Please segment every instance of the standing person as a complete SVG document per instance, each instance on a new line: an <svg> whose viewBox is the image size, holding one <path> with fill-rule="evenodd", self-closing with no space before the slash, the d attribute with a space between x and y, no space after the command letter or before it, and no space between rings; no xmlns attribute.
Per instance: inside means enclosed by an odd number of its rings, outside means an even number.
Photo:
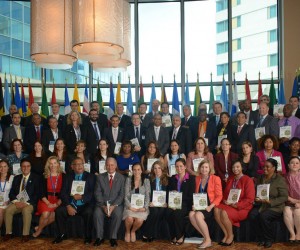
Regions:
<svg viewBox="0 0 300 250"><path fill-rule="evenodd" d="M192 207L192 211L190 211L189 216L190 221L194 227L203 237L203 241L198 248L204 249L212 246L212 240L211 240L208 227L205 221L213 216L213 211L214 207L219 205L222 199L222 188L221 181L219 177L214 175L214 170L211 166L210 162L207 160L203 160L199 165L198 171L199 175L195 179L195 193L206 193L207 197L208 207L204 210L195 210L194 206Z"/></svg>
<svg viewBox="0 0 300 250"><path fill-rule="evenodd" d="M169 176L171 176L171 167L174 166L175 168L175 162L177 159L182 158L185 160L186 160L186 156L182 153L179 152L181 152L180 148L179 143L176 139L172 139L174 140L171 140L170 147L167 154L165 155L164 159L164 163L168 168Z"/></svg>
<svg viewBox="0 0 300 250"><path fill-rule="evenodd" d="M177 174L172 176L170 180L169 189L171 191L182 192L182 204L181 209L174 209L169 207L167 211L167 222L169 226L171 238L171 244L176 245L183 245L185 237L184 223L184 219L188 214L190 210L191 212L193 197L193 193L195 189L195 181L194 176L189 175L186 169L186 163L184 159L177 159L175 163Z"/></svg>
<svg viewBox="0 0 300 250"><path fill-rule="evenodd" d="M230 176L226 184L224 192L224 197L223 202L216 206L214 212L215 218L217 222L221 228L224 234L224 238L222 240L218 245L227 246L231 246L234 240L233 225L239 227L241 221L245 220L248 216L248 214L252 208L255 196L255 189L253 180L248 176L243 174L243 171L241 161L237 160L232 164L232 168L233 176ZM239 189L241 192L238 200L234 203L228 202L228 199L231 189Z"/></svg>
<svg viewBox="0 0 300 250"><path fill-rule="evenodd" d="M29 241L30 237L29 235L32 217L32 214L35 210L38 200L39 196L40 184L40 179L38 176L31 172L31 163L26 159L21 159L21 168L22 174L15 176L14 180L13 180L11 189L9 194L9 198L12 203L6 208L5 216L6 234L2 240L7 241L12 238L12 230L13 216L18 213L22 213L23 225L22 242L26 242ZM28 196L28 200L23 200L26 198L17 198L18 195L25 192L25 190Z"/></svg>
<svg viewBox="0 0 300 250"><path fill-rule="evenodd" d="M153 99L151 105L152 105L151 108L152 106L152 111L146 114L144 119L142 123L144 127L148 128L149 127L153 125L153 121L154 115L158 114L159 113L158 109L160 105L160 101L156 99Z"/></svg>
<svg viewBox="0 0 300 250"><path fill-rule="evenodd" d="M10 169L10 173L13 174L14 163L15 165L16 163L15 167L19 167L21 160L27 157L29 155L23 152L23 143L21 139L17 139L16 137L11 143L10 150L12 153L7 156L7 161L8 159ZM14 173L17 174L19 173ZM21 173L21 170L20 171Z"/></svg>
<svg viewBox="0 0 300 250"><path fill-rule="evenodd" d="M37 141L39 141L41 142L43 134L43 132L42 117L37 113L36 113L32 115L32 124L28 125L25 129L24 142L26 153L30 154L33 150L34 143Z"/></svg>
<svg viewBox="0 0 300 250"><path fill-rule="evenodd" d="M151 164L151 167L148 163L150 162L147 160L151 159L154 160L155 158L155 161L158 160L162 162L163 162L163 158L160 153L159 149L155 141L150 141L147 146L147 150L145 155L143 155L141 159L141 163L143 167L144 171L145 174L149 174L151 170L152 166Z"/></svg>
<svg viewBox="0 0 300 250"><path fill-rule="evenodd" d="M8 206L10 203L9 195L13 180L14 176L11 174L10 173L9 168L9 164L7 160L1 159L0 162L0 191L3 196L1 197L3 198L2 205L0 205L0 227L1 229L4 220L5 210Z"/></svg>
<svg viewBox="0 0 300 250"><path fill-rule="evenodd" d="M298 155L290 158L288 165L289 169L288 173L285 178L287 182L288 188L288 200L285 205L283 212L284 221L289 231L290 235L289 242L292 243L300 243L300 220L299 222L300 214L300 161Z"/></svg>
<svg viewBox="0 0 300 250"><path fill-rule="evenodd" d="M94 162L95 174L100 174L100 165L104 163L104 166L107 158L112 157L112 155L110 151L109 152L109 148L108 141L107 140L102 138L99 142L98 150L94 158ZM106 167L105 169L101 169L104 171L106 171Z"/></svg>
<svg viewBox="0 0 300 250"><path fill-rule="evenodd" d="M52 153L54 148L50 148L54 146L55 142L57 139L62 137L63 133L63 131L62 130L58 128L58 122L56 118L55 117L51 117L48 119L48 123L49 127L44 130L44 133L41 141L44 149L44 151L49 157Z"/></svg>
<svg viewBox="0 0 300 250"><path fill-rule="evenodd" d="M16 105L15 104L11 104L13 105L10 105L9 110L9 114L7 114L1 117L1 124L2 130L4 133L6 129L10 127L13 122L13 115L14 113L18 113L18 110Z"/></svg>
<svg viewBox="0 0 300 250"><path fill-rule="evenodd" d="M131 119L128 115L124 114L124 105L121 103L117 103L116 108L116 114L119 118L120 122L119 126L122 128L126 129L127 127L131 125Z"/></svg>
<svg viewBox="0 0 300 250"><path fill-rule="evenodd" d="M52 115L49 115L47 118L47 124L49 124L49 120L53 117L58 121L58 126L57 126L60 131L64 131L66 121L65 123L65 116L60 114L59 113L60 109L60 105L57 103L52 103L51 106L52 111Z"/></svg>
<svg viewBox="0 0 300 250"><path fill-rule="evenodd" d="M54 146L54 150L52 154L52 156L56 156L58 159L60 163L60 166L64 174L66 171L65 166L67 158L67 151L66 146L63 139L62 138L58 138L55 143Z"/></svg>
<svg viewBox="0 0 300 250"><path fill-rule="evenodd" d="M43 149L42 144L38 141L37 140L34 144L34 148L28 158L31 163L31 172L34 173L40 177L42 177L44 172L45 164L47 160L47 157Z"/></svg>
<svg viewBox="0 0 300 250"><path fill-rule="evenodd" d="M242 143L242 153L240 157L243 170L243 174L247 175L252 178L256 178L258 176L257 171L259 164L259 159L255 154L251 143L252 142L246 141Z"/></svg>
<svg viewBox="0 0 300 250"><path fill-rule="evenodd" d="M67 236L67 232L66 223L69 216L73 216L78 215L83 217L84 225L84 244L91 244L92 234L93 212L94 206L93 201L94 181L94 175L84 171L84 161L78 157L73 160L72 165L72 173L67 174L62 185L61 194L60 192L61 205L55 211L55 219L57 226L57 237L54 239L53 244L57 244L62 242ZM83 181L85 184L83 194L71 194L71 190L73 185L73 181Z"/></svg>
<svg viewBox="0 0 300 250"><path fill-rule="evenodd" d="M125 219L125 242L136 242L136 232L142 225L145 220L146 220L149 213L150 191L150 183L148 178L147 180L143 174L143 169L141 163L135 163L132 167L133 176L127 178L125 185L125 200L124 208L123 219ZM139 194L144 195L144 206L141 208L136 208L132 207L131 202L131 198L132 194Z"/></svg>
<svg viewBox="0 0 300 250"><path fill-rule="evenodd" d="M47 161L44 170L43 191L41 195L41 199L38 202L36 215L40 215L39 224L35 228L35 233L33 233L33 237L37 237L41 234L43 229L48 225L52 224L55 220L55 209L61 205L60 193L62 185L63 180L63 176L62 172L58 158L54 156L50 156Z"/></svg>
<svg viewBox="0 0 300 250"><path fill-rule="evenodd" d="M103 174L96 176L96 183L94 193L96 204L94 211L94 224L96 231L96 239L93 246L98 246L104 243L104 219L109 217L109 233L110 243L112 247L117 247L117 235L122 219L123 209L124 195L125 177L116 171L117 169L117 163L115 159L109 156L106 161L106 166L107 172Z"/></svg>
<svg viewBox="0 0 300 250"><path fill-rule="evenodd" d="M258 246L263 246L267 248L273 247L272 246L274 239L272 222L282 217L282 213L285 205L285 203L288 199L288 190L287 185L285 179L281 175L277 173L277 168L278 164L276 160L270 158L266 160L263 168L264 174L260 176L257 180L257 186L263 184L270 184L269 189L269 195L268 199L264 199L256 198L255 201L258 205L253 208L249 215L253 222L258 241Z"/></svg>
<svg viewBox="0 0 300 250"><path fill-rule="evenodd" d="M163 163L157 160L152 166L150 174L150 185L151 189L149 209L149 214L144 224L143 231L143 235L142 240L145 242L152 242L157 234L156 231L158 227L158 223L162 220L166 212L167 205L168 189L169 180L168 175L167 169ZM153 204L153 191L166 191L166 203L161 207L155 207L155 204Z"/></svg>

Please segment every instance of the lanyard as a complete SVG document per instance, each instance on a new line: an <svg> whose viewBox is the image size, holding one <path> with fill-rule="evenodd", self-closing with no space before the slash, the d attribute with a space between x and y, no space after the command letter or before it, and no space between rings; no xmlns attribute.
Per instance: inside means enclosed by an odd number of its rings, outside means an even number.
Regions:
<svg viewBox="0 0 300 250"><path fill-rule="evenodd" d="M236 189L236 187L239 181L243 176L242 174L238 179L234 179L232 187L234 189Z"/></svg>
<svg viewBox="0 0 300 250"><path fill-rule="evenodd" d="M271 157L272 157L272 156L274 152L274 151L273 149L269 157L267 155L265 149L264 151L264 155L266 160Z"/></svg>
<svg viewBox="0 0 300 250"><path fill-rule="evenodd" d="M50 174L50 180L54 195L55 195L56 191L56 189L58 181L58 176L56 176L56 178L55 185L52 180L52 176Z"/></svg>
<svg viewBox="0 0 300 250"><path fill-rule="evenodd" d="M2 190L1 181L0 184L0 190L1 192L5 192L5 188L6 186L7 180L5 180L4 186Z"/></svg>
<svg viewBox="0 0 300 250"><path fill-rule="evenodd" d="M200 189L200 193L204 193L205 189L206 190L209 180L210 176L209 175L207 181L203 190L202 185L202 180L201 178Z"/></svg>

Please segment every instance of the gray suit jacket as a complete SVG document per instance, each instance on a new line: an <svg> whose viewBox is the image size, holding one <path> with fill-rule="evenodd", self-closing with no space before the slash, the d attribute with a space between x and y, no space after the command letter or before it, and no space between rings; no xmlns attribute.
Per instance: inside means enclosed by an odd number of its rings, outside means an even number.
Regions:
<svg viewBox="0 0 300 250"><path fill-rule="evenodd" d="M265 127L265 134L269 134L278 137L279 135L279 130L278 119L273 117L274 116L267 115L265 119L264 119L262 123L259 127ZM257 125L259 124L259 120L258 119ZM257 127L256 125L255 127Z"/></svg>
<svg viewBox="0 0 300 250"><path fill-rule="evenodd" d="M111 205L119 205L117 206L123 205L125 191L124 193L125 179L125 177L119 173L117 172L116 172L113 180L112 189L110 189L109 182L109 178L108 173L104 173L96 177L96 181L94 194L97 206L106 206L108 200Z"/></svg>
<svg viewBox="0 0 300 250"><path fill-rule="evenodd" d="M170 142L169 133L167 129L161 126L159 132L159 136L157 141L156 138L154 129L154 126L152 126L147 130L145 144L146 142L146 148L150 141L156 141L158 145L161 155L165 155L166 154L169 147Z"/></svg>
<svg viewBox="0 0 300 250"><path fill-rule="evenodd" d="M17 135L13 125L9 127L5 130L3 137L3 144L6 150L8 150L10 149L10 145L13 139L17 138ZM20 126L22 137L23 141L24 140L25 130L25 128L21 126Z"/></svg>

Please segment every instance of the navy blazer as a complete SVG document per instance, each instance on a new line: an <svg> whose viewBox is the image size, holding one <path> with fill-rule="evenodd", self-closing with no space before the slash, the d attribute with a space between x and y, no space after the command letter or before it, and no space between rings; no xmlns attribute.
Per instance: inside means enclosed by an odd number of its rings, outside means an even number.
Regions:
<svg viewBox="0 0 300 250"><path fill-rule="evenodd" d="M29 201L26 201L31 205L32 205L35 210L39 197L40 199L41 191L41 178L33 173L30 173L30 175L27 181L25 189L29 197ZM9 197L11 201L16 200L20 190L20 186L22 185L23 175L21 174L14 177L11 189L9 195Z"/></svg>
<svg viewBox="0 0 300 250"><path fill-rule="evenodd" d="M70 154L74 153L74 151L76 147L77 140L76 136L75 131L72 124L70 124L66 126L63 137L64 138L67 149ZM80 125L81 137L82 139L83 133L83 127L84 126Z"/></svg>
<svg viewBox="0 0 300 250"><path fill-rule="evenodd" d="M114 153L115 146L116 144L114 141L112 131L112 127L108 127L110 128L105 128L104 131L103 137L108 140L109 145L109 149L111 153ZM118 131L117 142L121 142L122 143L125 137L125 130L123 128L119 127L118 126Z"/></svg>
<svg viewBox="0 0 300 250"><path fill-rule="evenodd" d="M82 181L86 181L85 186L83 197L83 200L82 198L84 204L89 204L94 202L93 196L94 192L95 181L95 177L94 175L87 172L83 172ZM61 197L62 205L66 206L71 204L71 203L73 199L71 195L71 192L72 184L75 179L75 173L73 172L68 174L67 174L64 179L60 196Z"/></svg>
<svg viewBox="0 0 300 250"><path fill-rule="evenodd" d="M37 140L35 125L34 126L33 124L26 127L25 126L24 144L25 148L25 152L29 154L33 151L34 147L34 144ZM40 138L42 141L43 134L43 130L44 128L42 124L40 126Z"/></svg>
<svg viewBox="0 0 300 250"><path fill-rule="evenodd" d="M82 139L85 140L86 144L86 148L89 153L93 155L96 153L98 147L99 141L97 139L94 127L90 119L88 119L85 123L83 127ZM97 123L100 134L100 138L104 137L103 132L103 127L99 125L98 121Z"/></svg>
<svg viewBox="0 0 300 250"><path fill-rule="evenodd" d="M145 154L146 150L146 143L145 145L146 135L147 129L141 125L140 126L140 137L138 139L141 149L141 150L142 151L138 152L138 155L141 159L141 156ZM132 125L126 129L126 133L125 138L126 140L130 140L136 138L135 133L135 127Z"/></svg>

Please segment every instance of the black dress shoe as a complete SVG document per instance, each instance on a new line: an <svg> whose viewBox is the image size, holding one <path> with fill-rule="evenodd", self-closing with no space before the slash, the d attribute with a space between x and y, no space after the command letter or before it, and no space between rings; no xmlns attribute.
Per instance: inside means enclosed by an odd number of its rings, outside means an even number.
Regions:
<svg viewBox="0 0 300 250"><path fill-rule="evenodd" d="M51 243L56 244L63 242L62 241L66 239L66 237L63 233L62 235L56 237L56 239Z"/></svg>
<svg viewBox="0 0 300 250"><path fill-rule="evenodd" d="M270 241L266 241L264 245L265 248L271 248L272 246L272 242Z"/></svg>
<svg viewBox="0 0 300 250"><path fill-rule="evenodd" d="M87 245L91 243L92 241L92 239L90 238L85 238L84 243L85 244Z"/></svg>
<svg viewBox="0 0 300 250"><path fill-rule="evenodd" d="M264 246L265 244L265 242L263 241L259 241L261 242L258 242L257 246Z"/></svg>
<svg viewBox="0 0 300 250"><path fill-rule="evenodd" d="M95 246L99 246L104 243L104 239L97 238L94 243L93 245Z"/></svg>
<svg viewBox="0 0 300 250"><path fill-rule="evenodd" d="M110 239L110 243L111 247L117 247L118 245L116 239Z"/></svg>

